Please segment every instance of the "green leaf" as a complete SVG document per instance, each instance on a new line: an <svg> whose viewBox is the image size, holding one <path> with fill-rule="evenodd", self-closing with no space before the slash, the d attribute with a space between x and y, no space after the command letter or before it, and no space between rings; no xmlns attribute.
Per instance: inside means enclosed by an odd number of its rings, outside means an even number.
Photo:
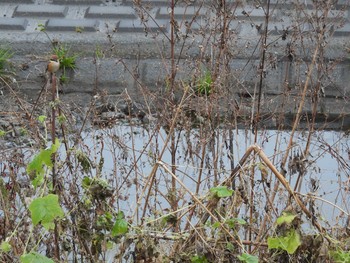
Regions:
<svg viewBox="0 0 350 263"><path fill-rule="evenodd" d="M40 123L44 123L47 118L48 117L44 115L40 115L38 118L38 119Z"/></svg>
<svg viewBox="0 0 350 263"><path fill-rule="evenodd" d="M11 246L9 242L3 241L0 246L0 251L4 252L8 252L11 251Z"/></svg>
<svg viewBox="0 0 350 263"><path fill-rule="evenodd" d="M35 188L44 183L44 175L40 174L38 175L32 180L32 184Z"/></svg>
<svg viewBox="0 0 350 263"><path fill-rule="evenodd" d="M61 115L58 116L58 122L61 124L63 124L67 122L67 120L66 116L61 114Z"/></svg>
<svg viewBox="0 0 350 263"><path fill-rule="evenodd" d="M240 256L238 256L238 258L241 262L250 263L257 263L259 262L258 257L248 254L244 253Z"/></svg>
<svg viewBox="0 0 350 263"><path fill-rule="evenodd" d="M195 255L197 256L193 256L191 259L191 263L208 263L208 261L205 256L201 256Z"/></svg>
<svg viewBox="0 0 350 263"><path fill-rule="evenodd" d="M111 241L107 241L106 246L107 249L110 250L114 247L114 243Z"/></svg>
<svg viewBox="0 0 350 263"><path fill-rule="evenodd" d="M232 196L232 195L234 191L230 189L227 188L227 186L216 186L218 187L214 187L210 189L210 192L214 194L218 197L220 198Z"/></svg>
<svg viewBox="0 0 350 263"><path fill-rule="evenodd" d="M6 135L6 131L5 131L1 129L0 130L0 137L2 137Z"/></svg>
<svg viewBox="0 0 350 263"><path fill-rule="evenodd" d="M229 227L233 229L234 227L235 229L236 224L243 225L247 224L248 223L244 220L239 218L230 218L225 221L225 222Z"/></svg>
<svg viewBox="0 0 350 263"><path fill-rule="evenodd" d="M277 225L282 225L284 223L288 224L292 223L295 218L297 215L290 212L282 212L282 215L279 217L278 217L276 221Z"/></svg>
<svg viewBox="0 0 350 263"><path fill-rule="evenodd" d="M350 262L350 252L348 251L343 251L339 249L335 251L331 251L330 254L333 259L335 263L342 263L346 262L346 263Z"/></svg>
<svg viewBox="0 0 350 263"><path fill-rule="evenodd" d="M55 143L51 145L51 149L52 153L58 152L56 151L59 149L60 145L60 141L56 138L55 141Z"/></svg>
<svg viewBox="0 0 350 263"><path fill-rule="evenodd" d="M50 194L46 196L41 198L38 198L32 201L29 207L30 212L31 210L31 215L34 226L40 223L48 230L54 228L54 221L56 218L63 217L64 213L58 202L58 196L53 194Z"/></svg>
<svg viewBox="0 0 350 263"><path fill-rule="evenodd" d="M22 255L20 258L21 263L54 263L54 261L50 259L45 256L35 252L30 252L32 253Z"/></svg>
<svg viewBox="0 0 350 263"><path fill-rule="evenodd" d="M124 219L125 217L124 212L123 211L119 211L116 217L118 219Z"/></svg>
<svg viewBox="0 0 350 263"><path fill-rule="evenodd" d="M212 225L213 228L216 229L220 227L221 225L221 223L217 221L218 222L214 222Z"/></svg>
<svg viewBox="0 0 350 263"><path fill-rule="evenodd" d="M270 237L268 239L268 248L271 249L281 249L286 251L290 254L293 254L301 244L300 237L300 235L293 229L286 234L286 236L274 237L276 238Z"/></svg>
<svg viewBox="0 0 350 263"><path fill-rule="evenodd" d="M45 30L45 25L40 23L39 25L38 23L38 27L34 30L40 30L38 31L44 32Z"/></svg>
<svg viewBox="0 0 350 263"><path fill-rule="evenodd" d="M227 242L226 245L226 249L232 252L235 250L235 246L230 242Z"/></svg>
<svg viewBox="0 0 350 263"><path fill-rule="evenodd" d="M92 183L92 179L88 178L90 177L85 176L82 181L82 186L84 189L88 189Z"/></svg>
<svg viewBox="0 0 350 263"><path fill-rule="evenodd" d="M112 231L111 233L113 237L116 236L122 235L128 232L128 224L126 220L123 218L125 217L123 212L121 211L117 214L116 221L112 229Z"/></svg>
<svg viewBox="0 0 350 263"><path fill-rule="evenodd" d="M51 157L52 157L52 154L56 153L60 145L60 143L58 139L56 139L54 144L52 144L50 148L41 150L27 166L26 170L29 175L33 175L34 173L34 178L32 183L36 188L39 184L39 183L43 181L43 177L45 170L45 166L52 168L53 165ZM35 177L40 177L38 178Z"/></svg>

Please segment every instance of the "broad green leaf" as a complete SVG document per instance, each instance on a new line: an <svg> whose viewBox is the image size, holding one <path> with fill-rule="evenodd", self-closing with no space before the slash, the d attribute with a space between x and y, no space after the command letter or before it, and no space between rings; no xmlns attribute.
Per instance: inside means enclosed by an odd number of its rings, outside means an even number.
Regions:
<svg viewBox="0 0 350 263"><path fill-rule="evenodd" d="M218 197L220 198L232 196L232 195L234 191L230 189L227 188L227 186L216 186L218 187L214 187L210 189L210 192L214 194Z"/></svg>
<svg viewBox="0 0 350 263"><path fill-rule="evenodd" d="M295 218L297 215L290 212L282 212L282 215L279 217L278 217L276 221L277 225L282 225L284 223L288 224L292 223Z"/></svg>
<svg viewBox="0 0 350 263"><path fill-rule="evenodd" d="M5 131L1 129L0 130L0 137L2 137L6 135L6 131Z"/></svg>
<svg viewBox="0 0 350 263"><path fill-rule="evenodd" d="M59 196L52 194L47 195L47 196L33 200L29 206L29 210L31 211L31 215L34 226L40 223L48 230L54 228L54 221L56 218L63 217L64 213L58 202L58 197Z"/></svg>
<svg viewBox="0 0 350 263"><path fill-rule="evenodd" d="M288 232L286 236L274 237L276 238L269 237L268 240L268 248L271 249L281 249L286 251L290 254L293 254L301 244L300 237L300 235L293 229Z"/></svg>
<svg viewBox="0 0 350 263"><path fill-rule="evenodd" d="M117 219L112 229L112 236L117 236L122 235L126 233L127 233L128 229L128 223L123 219Z"/></svg>
<svg viewBox="0 0 350 263"><path fill-rule="evenodd" d="M22 255L20 258L21 263L54 263L54 261L50 259L45 256L35 252L30 252L32 253Z"/></svg>
<svg viewBox="0 0 350 263"><path fill-rule="evenodd" d="M117 236L122 235L128 232L128 224L126 220L124 218L124 213L121 211L120 211L117 216L116 221L112 229L112 233L111 231L112 236Z"/></svg>
<svg viewBox="0 0 350 263"><path fill-rule="evenodd" d="M50 148L41 150L33 159L27 166L27 170L26 168L27 173L31 175L35 175L33 182L32 182L35 187L42 181L41 176L42 178L43 177L45 170L45 166L52 168L53 165L51 157L52 157L52 154L56 153L60 145L60 143L58 139L56 139L54 144L52 144ZM35 177L41 177L38 179Z"/></svg>
<svg viewBox="0 0 350 263"><path fill-rule="evenodd" d="M4 252L8 252L11 251L11 246L9 242L3 241L0 246L0 251Z"/></svg>
<svg viewBox="0 0 350 263"><path fill-rule="evenodd" d="M238 258L241 262L250 263L257 263L259 262L258 257L248 254L244 253L240 256L238 256Z"/></svg>

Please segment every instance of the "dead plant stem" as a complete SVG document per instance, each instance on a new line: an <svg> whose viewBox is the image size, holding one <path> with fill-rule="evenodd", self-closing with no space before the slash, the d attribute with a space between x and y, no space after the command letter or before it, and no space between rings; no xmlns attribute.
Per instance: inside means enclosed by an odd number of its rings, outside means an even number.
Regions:
<svg viewBox="0 0 350 263"><path fill-rule="evenodd" d="M148 186L148 192L145 198L145 201L141 219L141 221L143 221L145 216L148 204L149 199L154 181L155 177L159 164L158 162L161 161L166 149L168 148L168 144L170 140L175 129L178 117L182 109L181 109L187 97L189 87L183 85L184 87L184 93L178 106L173 117L171 125L169 129L168 134L164 142L164 145L157 159L157 161L152 168L151 172L147 178L145 185L141 194L137 202L137 206L138 208L141 204L142 199L147 188Z"/></svg>
<svg viewBox="0 0 350 263"><path fill-rule="evenodd" d="M318 223L316 218L312 214L306 207L302 201L293 190L285 178L283 174L281 174L258 145L251 145L246 151L242 158L240 160L238 165L231 172L231 176L220 184L223 185L230 186L231 183L237 175L242 168L245 163L252 152L254 152L259 155L259 156L266 165L272 172L276 177L278 182L282 184L287 191L293 198L304 213L307 217L311 219L312 223L321 233L325 232L322 226ZM206 223L206 222L210 216L210 214L206 212L199 221L196 226L197 227ZM209 201L206 207L206 210L211 211L217 204L218 200ZM330 241L330 237L324 236L329 241ZM272 200L269 201L272 203Z"/></svg>
<svg viewBox="0 0 350 263"><path fill-rule="evenodd" d="M184 189L188 192L196 203L200 206L217 222L221 222L205 205L198 199L196 195L191 192L182 181L178 179L176 175L172 173L172 171L166 166L164 162L160 161L156 162L163 167L163 169L167 171L181 186ZM228 229L223 225L225 224L221 224L222 229L226 232L239 247L243 250L244 250L243 246L240 240L237 240L237 238L233 236L229 229Z"/></svg>
<svg viewBox="0 0 350 263"><path fill-rule="evenodd" d="M255 118L254 128L254 143L257 143L259 124L260 120L261 100L262 96L263 80L265 77L265 60L267 48L267 43L268 31L270 11L270 0L267 0L267 9L265 13L265 24L263 37L262 44L262 52L259 70L260 70L258 95L257 106L257 110ZM248 240L252 242L252 229L255 218L254 217L254 205L255 171L252 165L250 180L250 186L251 184L250 193L249 219ZM251 245L248 248L249 253L251 253ZM254 95L255 98L255 92Z"/></svg>
<svg viewBox="0 0 350 263"><path fill-rule="evenodd" d="M52 142L54 145L56 138L56 123L55 125L56 119L56 92L57 88L56 83L57 82L56 75L52 72L50 77L52 84L52 103L51 108L52 106L51 127L51 136ZM56 162L56 153L53 153L51 157L53 165L52 166L52 182L53 192L55 195L58 191L57 187ZM59 236L57 222L55 222L54 233L54 241L55 247L54 251L55 257L57 260L61 260L60 259Z"/></svg>

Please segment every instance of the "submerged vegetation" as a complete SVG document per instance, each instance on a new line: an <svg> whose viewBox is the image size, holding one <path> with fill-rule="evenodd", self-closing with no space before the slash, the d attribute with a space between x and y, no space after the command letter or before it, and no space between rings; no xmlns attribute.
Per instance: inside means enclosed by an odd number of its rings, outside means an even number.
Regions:
<svg viewBox="0 0 350 263"><path fill-rule="evenodd" d="M0 126L0 142L5 144L12 134L23 139L0 151L0 262L185 262L194 263L217 262L349 262L349 157L348 131L328 132L317 127L316 119L321 114L325 119L324 127L329 120L320 110L319 104L323 88L321 81L331 80L330 63L324 55L327 49L326 40L332 30L327 19L309 19L315 29L303 34L296 27L270 41L267 26L272 15L269 10L269 0L263 7L266 25L251 25L261 33L261 40L253 50L260 50L257 61L253 62L255 85L249 86L236 71L231 71L230 64L234 58L235 32L227 27L238 18L232 13L236 4L231 1L208 2L203 2L215 15L215 20L207 23L197 32L171 30L169 40L169 66L157 93L151 93L121 58L126 73L133 74L142 93L142 100L134 101L127 91L119 95L116 103L111 103L107 93L98 90L98 81L89 105L73 115L56 92L55 76L45 84L52 87L52 94L42 99L40 110L29 103L24 104L20 94L13 91L11 84L2 79L14 100L20 103L20 114L14 114L19 124ZM288 39L285 76L280 84L283 93L274 95L280 103L269 105L268 91L264 94L266 75L273 74L275 60L273 51L277 42ZM214 24L216 33L201 42L201 52L195 61L185 61L184 69L175 55L176 48L184 46L190 37L202 37L200 30L210 32ZM55 47L54 52L60 59L63 75L66 69L79 70L76 66L77 56L65 45ZM136 0L135 7L144 23L146 32L156 39L160 33L147 32L148 9ZM333 7L331 3L318 4L315 0L314 7L325 18ZM305 42L310 39L314 47L309 59L300 59L310 51L305 49ZM287 125L288 102L294 102L293 120ZM95 56L96 73L99 69L97 61L106 55L98 46ZM294 81L288 75L293 65L300 74ZM106 53L117 54L113 39L107 37L111 45ZM273 122L276 130L269 130L264 127ZM172 28L176 25L173 12L170 18ZM295 3L295 9L304 12L300 3ZM183 79L178 77L179 72L189 73ZM192 72L201 73L192 78ZM195 67L187 72L188 65ZM195 12L192 22L197 20ZM243 69L241 74L249 74Z"/></svg>

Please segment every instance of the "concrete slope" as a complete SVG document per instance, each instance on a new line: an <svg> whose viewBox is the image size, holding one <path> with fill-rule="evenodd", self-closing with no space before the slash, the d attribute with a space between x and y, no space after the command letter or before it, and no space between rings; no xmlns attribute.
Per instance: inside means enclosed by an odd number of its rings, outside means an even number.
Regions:
<svg viewBox="0 0 350 263"><path fill-rule="evenodd" d="M204 1L178 0L174 9L174 55L176 59L176 79L190 85L208 71L218 77L218 97L226 100L224 108L240 109L238 114L250 115L256 98L255 93L260 85L260 78L262 74L262 108L266 114L273 112L277 115L283 113L287 115L295 113L314 51L319 44L319 53L310 83L305 112L311 112L314 92L318 94L319 104L317 111L326 119L330 116L349 116L350 71L349 64L350 39L349 2L340 0L327 4L322 1L299 0L227 1L221 6L215 1ZM141 1L121 0L1 0L0 5L0 40L2 45L13 50L14 56L11 60L18 90L35 99L45 80L45 67L54 45L63 45L78 57L76 69L65 73L70 80L62 85L65 93L77 96L82 92L91 95L102 91L114 95L126 92L141 102L146 91L158 95L167 93L167 80L171 73L171 34L172 30L170 0ZM266 22L268 22L264 66L261 70L262 46L266 30Z"/></svg>

